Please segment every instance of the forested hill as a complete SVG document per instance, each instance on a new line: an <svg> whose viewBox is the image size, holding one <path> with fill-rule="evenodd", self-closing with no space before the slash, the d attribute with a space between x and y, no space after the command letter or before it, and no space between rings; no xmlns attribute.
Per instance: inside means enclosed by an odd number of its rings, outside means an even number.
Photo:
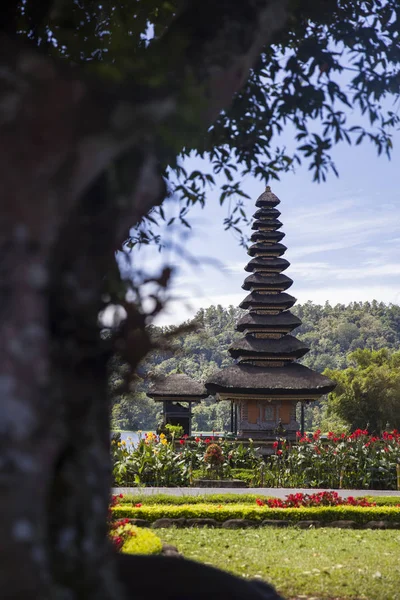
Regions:
<svg viewBox="0 0 400 600"><path fill-rule="evenodd" d="M294 335L306 343L310 347L310 351L302 360L303 364L320 372L327 368L345 368L347 353L359 348L379 349L383 347L400 349L400 305L386 305L377 301L331 306L328 302L323 306L309 302L292 307L291 311L302 320L302 325L293 331ZM206 378L213 369L232 363L227 350L233 339L242 335L235 332L235 323L244 312L232 306L226 309L221 306L212 306L206 309L199 310L193 322L197 324L193 332L178 336L173 345L173 354L155 352L146 362L146 369L151 365L158 371L166 374L177 368L196 378ZM175 329L167 326L167 328L153 328L156 334Z"/></svg>
<svg viewBox="0 0 400 600"><path fill-rule="evenodd" d="M111 376L111 391L113 398L113 424L128 428L153 428L159 416L159 406L147 399L145 394L149 373L168 374L177 370L197 379L205 380L213 370L233 363L227 350L234 338L243 335L235 331L235 325L243 310L233 307L212 306L206 309L199 310L194 320L187 323L193 325L193 331L177 334L173 339L170 350L157 350L150 354L139 370L140 378L135 393L123 397L118 394L118 385L120 366L115 361ZM320 372L327 368L339 369L347 367L346 354L358 348L379 349L385 347L396 350L400 348L400 306L373 301L331 306L328 302L323 306L309 302L297 305L291 309L302 321L302 325L292 333L310 346L310 351L302 360L303 364ZM228 409L223 402L216 405L205 402L196 408L195 426L201 429L225 429L228 417ZM151 327L154 338L177 329L173 327Z"/></svg>

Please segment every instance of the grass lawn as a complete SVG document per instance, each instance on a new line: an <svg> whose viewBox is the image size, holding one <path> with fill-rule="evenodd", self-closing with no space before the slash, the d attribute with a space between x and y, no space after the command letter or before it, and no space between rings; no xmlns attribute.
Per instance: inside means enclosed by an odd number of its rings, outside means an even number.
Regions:
<svg viewBox="0 0 400 600"><path fill-rule="evenodd" d="M192 529L161 529L156 532L164 542L175 544L185 557L216 566L244 577L260 577L273 584L284 597L340 598L352 598L374 600L400 600L400 531L321 529L300 530L295 528L280 529L274 528L239 530Z"/></svg>

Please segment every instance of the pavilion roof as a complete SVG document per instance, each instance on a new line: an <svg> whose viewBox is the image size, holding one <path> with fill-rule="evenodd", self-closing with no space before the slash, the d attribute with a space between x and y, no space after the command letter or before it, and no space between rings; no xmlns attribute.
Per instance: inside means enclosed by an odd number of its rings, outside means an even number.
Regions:
<svg viewBox="0 0 400 600"><path fill-rule="evenodd" d="M280 229L278 228L282 227L283 223L277 219L273 218L272 219L264 220L258 220L258 219L253 222L252 227L253 230L258 230L262 227L267 227L267 226L275 230Z"/></svg>
<svg viewBox="0 0 400 600"><path fill-rule="evenodd" d="M280 202L279 198L274 194L272 193L271 188L267 186L265 191L259 196L256 202L256 206L259 207L274 207L281 203Z"/></svg>
<svg viewBox="0 0 400 600"><path fill-rule="evenodd" d="M271 394L296 394L303 395L308 393L321 395L326 394L333 390L336 385L330 379L302 365L295 363L291 363L281 367L260 367L244 364L235 365L218 370L208 378L205 385L208 391L213 394L220 392L231 393L260 394L264 395Z"/></svg>
<svg viewBox="0 0 400 600"><path fill-rule="evenodd" d="M184 374L176 373L172 375L152 377L153 382L148 392L148 396L160 399L163 397L176 397L177 401L179 399L201 398L204 398L208 396L208 392L203 384Z"/></svg>
<svg viewBox="0 0 400 600"><path fill-rule="evenodd" d="M260 305L266 308L272 308L278 310L285 310L290 308L296 303L296 298L284 292L276 294L262 294L258 292L251 292L239 305L240 308L247 309L251 309Z"/></svg>
<svg viewBox="0 0 400 600"><path fill-rule="evenodd" d="M287 248L286 246L280 243L267 244L262 242L256 242L249 247L248 252L249 256L255 256L260 253L266 254L270 256L274 256L275 255L280 256L286 252Z"/></svg>
<svg viewBox="0 0 400 600"><path fill-rule="evenodd" d="M264 208L260 208L254 213L253 218L256 219L273 219L278 218L281 214L281 212L277 209L273 207L262 207Z"/></svg>
<svg viewBox="0 0 400 600"><path fill-rule="evenodd" d="M262 327L266 331L277 329L281 328L291 330L301 325L301 320L289 311L285 311L276 315L272 315L252 313L248 313L239 319L235 328L239 331L243 331L247 329L258 328Z"/></svg>
<svg viewBox="0 0 400 600"><path fill-rule="evenodd" d="M246 290L250 290L254 288L262 288L266 289L273 288L277 288L282 291L287 289L293 284L293 280L285 275L277 273L274 273L270 275L266 275L262 273L257 273L252 273L252 274L245 278L242 288Z"/></svg>
<svg viewBox="0 0 400 600"><path fill-rule="evenodd" d="M253 232L250 238L251 242L273 243L275 244L281 241L285 236L283 232L275 230L271 231L262 231L258 230Z"/></svg>
<svg viewBox="0 0 400 600"><path fill-rule="evenodd" d="M245 271L250 272L269 269L278 271L280 272L286 270L290 265L289 261L283 258L277 257L253 257L244 268Z"/></svg>
<svg viewBox="0 0 400 600"><path fill-rule="evenodd" d="M290 335L285 335L278 339L256 338L251 335L247 335L243 338L235 341L229 348L229 352L233 358L239 358L247 356L245 355L257 356L256 360L265 360L271 357L275 358L280 356L289 357L293 359L298 359L305 355L310 350L306 345L295 337Z"/></svg>

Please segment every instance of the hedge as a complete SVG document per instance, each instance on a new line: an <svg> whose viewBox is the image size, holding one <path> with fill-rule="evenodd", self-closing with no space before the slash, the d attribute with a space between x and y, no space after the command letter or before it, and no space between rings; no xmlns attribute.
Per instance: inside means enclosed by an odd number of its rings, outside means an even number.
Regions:
<svg viewBox="0 0 400 600"><path fill-rule="evenodd" d="M247 519L257 522L265 520L286 520L294 523L305 520L317 520L323 522L328 522L340 520L351 520L361 524L365 524L371 521L389 521L393 522L400 521L400 508L391 506L364 507L346 506L327 507L291 508L281 509L253 506L246 504L217 505L209 504L188 504L184 505L144 506L139 508L130 506L117 506L112 508L113 518L139 518L151 523L161 518L213 518L219 522L223 522L230 519Z"/></svg>

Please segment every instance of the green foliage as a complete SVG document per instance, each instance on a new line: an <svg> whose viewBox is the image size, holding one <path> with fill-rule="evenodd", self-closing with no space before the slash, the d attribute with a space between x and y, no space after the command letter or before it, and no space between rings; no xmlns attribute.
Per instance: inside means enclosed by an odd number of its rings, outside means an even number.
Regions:
<svg viewBox="0 0 400 600"><path fill-rule="evenodd" d="M348 355L348 362L353 365L341 371L328 369L323 373L337 382L337 388L329 395L328 414L335 414L347 422L351 429L362 428L367 428L371 431L380 434L384 429L400 427L400 351L393 353L386 349L381 349L377 351L366 349L359 349Z"/></svg>
<svg viewBox="0 0 400 600"><path fill-rule="evenodd" d="M183 79L186 65L183 58L193 52L193 39L198 39L205 24L199 17L199 10L179 0L161 3L151 0L99 4L89 0L57 3L55 11L50 1L38 12L32 0L21 3L18 33L34 40L49 52L70 63L79 64L102 79L104 83L130 81L141 89L160 94L172 81L181 86L180 95L192 101L181 106L180 123L173 120L174 135L162 124L158 133L165 154L167 146L174 155L184 147L181 157L193 154L210 161L209 169L187 172L178 161L169 160L170 192L181 199L183 206L178 220L187 225L187 209L196 202L204 204L208 188L214 185L216 175L223 176L219 201L223 202L233 197L240 201L225 221L225 227L239 230L238 222L244 218L242 180L248 173L263 180L274 179L303 161L307 162L315 181L325 180L329 171L337 172L330 156L332 147L337 143L358 144L367 139L376 146L377 152L391 155L391 130L398 124L398 115L384 99L399 94L399 56L397 51L399 8L397 0L329 1L323 3L291 2L286 28L275 34L274 43L262 49L246 83L209 129L200 136L197 122L198 83L195 77ZM235 13L234 6L229 10L216 4L209 16L208 29L222 19L228 23ZM285 126L290 127L294 144L291 148L282 147L278 140ZM153 222L165 218L162 208L154 211ZM237 46L225 51L241 52L243 40L237 39ZM187 144L187 131L192 132ZM139 235L133 239L145 239Z"/></svg>
<svg viewBox="0 0 400 600"><path fill-rule="evenodd" d="M153 532L146 528L139 528L130 524L122 526L129 529L132 533L125 541L121 549L123 553L132 554L147 554L145 555L159 554L162 549L162 543L159 537Z"/></svg>
<svg viewBox="0 0 400 600"><path fill-rule="evenodd" d="M182 437L184 433L184 429L181 425L176 425L166 424L164 427L166 431L166 434L169 439L173 439L171 438L177 439L182 438Z"/></svg>
<svg viewBox="0 0 400 600"><path fill-rule="evenodd" d="M360 524L365 524L370 521L377 520L384 520L396 522L400 520L400 508L393 506L359 507L355 506L330 506L299 508L271 508L264 506L250 506L246 504L233 503L225 505L205 504L198 504L176 505L145 505L138 507L123 505L112 508L113 518L142 518L151 523L162 517L173 518L213 518L219 522L223 522L230 519L245 518L259 523L265 520L288 520L294 524L301 520L318 520L325 523L337 520L353 520Z"/></svg>

